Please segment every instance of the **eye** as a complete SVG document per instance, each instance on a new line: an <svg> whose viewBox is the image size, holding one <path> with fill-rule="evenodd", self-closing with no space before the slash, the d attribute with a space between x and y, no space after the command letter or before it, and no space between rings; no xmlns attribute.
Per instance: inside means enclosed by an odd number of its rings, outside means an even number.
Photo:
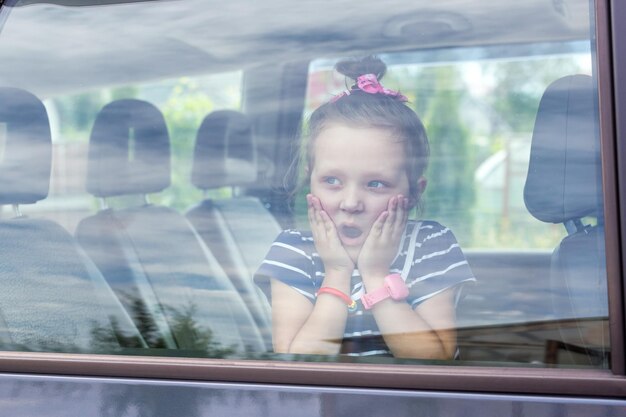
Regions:
<svg viewBox="0 0 626 417"><path fill-rule="evenodd" d="M323 178L323 182L330 185L336 186L341 184L340 180L337 178L332 176L328 176Z"/></svg>
<svg viewBox="0 0 626 417"><path fill-rule="evenodd" d="M388 185L382 181L376 180L372 181L371 180L368 184L368 187L371 188L379 189L387 187Z"/></svg>

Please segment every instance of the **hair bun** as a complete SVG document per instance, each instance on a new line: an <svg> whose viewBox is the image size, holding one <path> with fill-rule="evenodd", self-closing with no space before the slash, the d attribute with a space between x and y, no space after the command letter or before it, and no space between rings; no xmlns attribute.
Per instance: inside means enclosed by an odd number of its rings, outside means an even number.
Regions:
<svg viewBox="0 0 626 417"><path fill-rule="evenodd" d="M351 79L356 81L359 76L366 74L374 74L380 82L386 72L387 66L380 58L371 55L358 59L348 59L340 61L335 65L336 71Z"/></svg>

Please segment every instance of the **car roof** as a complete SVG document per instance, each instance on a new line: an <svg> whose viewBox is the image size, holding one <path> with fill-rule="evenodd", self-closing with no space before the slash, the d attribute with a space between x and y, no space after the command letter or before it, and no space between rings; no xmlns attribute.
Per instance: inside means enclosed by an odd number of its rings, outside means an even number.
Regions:
<svg viewBox="0 0 626 417"><path fill-rule="evenodd" d="M357 0L323 0L313 1L267 0L263 1L233 0L228 2L208 0L155 0L147 8L145 2L110 0L89 1L71 0L27 1L9 0L2 9L5 25L1 26L0 61L13 64L0 67L0 83L25 88L43 97L101 86L118 85L189 75L245 69L258 65L283 62L306 61L314 58L381 51L393 51L576 40L588 37L587 2L529 0L522 5L512 0L484 3L473 0L449 0L440 2L395 0L368 3L366 8ZM516 12L510 13L514 3Z"/></svg>

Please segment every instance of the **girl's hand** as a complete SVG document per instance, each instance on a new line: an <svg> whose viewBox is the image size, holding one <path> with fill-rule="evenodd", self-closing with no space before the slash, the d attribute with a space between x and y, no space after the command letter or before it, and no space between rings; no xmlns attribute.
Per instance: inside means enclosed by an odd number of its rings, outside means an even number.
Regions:
<svg viewBox="0 0 626 417"><path fill-rule="evenodd" d="M357 262L357 266L360 272L363 277L378 277L382 280L385 276L389 274L389 268L395 257L402 237L404 233L409 211L408 206L408 199L402 195L398 195L390 198L387 209L381 213L374 223L362 248L359 254Z"/></svg>
<svg viewBox="0 0 626 417"><path fill-rule="evenodd" d="M322 260L326 271L333 270L344 272L349 272L350 277L354 268L354 264L347 252L343 246L337 232L335 224L323 209L320 200L312 194L307 194L308 217L316 249Z"/></svg>

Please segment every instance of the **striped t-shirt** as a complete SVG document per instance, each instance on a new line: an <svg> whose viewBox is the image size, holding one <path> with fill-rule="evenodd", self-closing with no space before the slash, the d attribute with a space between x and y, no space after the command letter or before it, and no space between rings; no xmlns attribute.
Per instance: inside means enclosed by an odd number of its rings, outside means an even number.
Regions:
<svg viewBox="0 0 626 417"><path fill-rule="evenodd" d="M415 241L415 248L409 271L403 278L409 289L407 301L414 308L420 303L445 290L475 279L456 239L449 229L434 221L408 221L398 252L390 268L390 273L403 273L413 230L419 226ZM285 230L276 239L254 277L256 283L271 302L270 278L277 279L288 285L312 302L316 303L316 293L322 285L325 276L323 262L317 253L311 233L294 230ZM365 310L360 300L364 290L359 271L354 269L351 282L351 298L357 302L357 310L349 314L346 324L341 353L354 356L391 355L380 333L371 310Z"/></svg>

